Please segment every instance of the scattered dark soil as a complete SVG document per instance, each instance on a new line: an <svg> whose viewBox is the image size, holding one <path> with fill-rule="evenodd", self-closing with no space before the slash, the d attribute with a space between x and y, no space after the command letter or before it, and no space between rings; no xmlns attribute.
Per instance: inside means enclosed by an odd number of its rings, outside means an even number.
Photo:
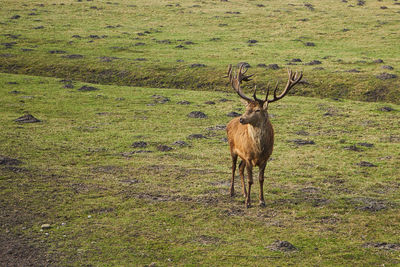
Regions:
<svg viewBox="0 0 400 267"><path fill-rule="evenodd" d="M239 68L243 65L244 68L251 68L251 65L249 63L245 62L240 62L237 64L237 68Z"/></svg>
<svg viewBox="0 0 400 267"><path fill-rule="evenodd" d="M313 47L315 46L315 43L311 42L307 42L303 44L306 46Z"/></svg>
<svg viewBox="0 0 400 267"><path fill-rule="evenodd" d="M195 64L191 64L190 67L193 68L202 68L207 66L205 64L197 63L193 63Z"/></svg>
<svg viewBox="0 0 400 267"><path fill-rule="evenodd" d="M236 112L231 112L226 115L229 117L238 117L242 115Z"/></svg>
<svg viewBox="0 0 400 267"><path fill-rule="evenodd" d="M385 106L379 109L381 111L388 112L395 111L395 109L392 109L394 108L387 106Z"/></svg>
<svg viewBox="0 0 400 267"><path fill-rule="evenodd" d="M82 92L91 91L95 91L99 90L98 88L90 86L86 86L86 85L78 89L78 91L84 91Z"/></svg>
<svg viewBox="0 0 400 267"><path fill-rule="evenodd" d="M289 61L295 63L298 62L302 62L302 60L298 58L293 58L293 59Z"/></svg>
<svg viewBox="0 0 400 267"><path fill-rule="evenodd" d="M25 115L24 115L14 120L15 122L24 123L35 123L40 122L42 121L36 118L32 115L31 114L27 114Z"/></svg>
<svg viewBox="0 0 400 267"><path fill-rule="evenodd" d="M274 251L292 252L299 250L296 247L289 242L287 241L276 240L276 241L269 245L267 248Z"/></svg>
<svg viewBox="0 0 400 267"><path fill-rule="evenodd" d="M390 243L382 242L378 242L376 243L366 243L362 246L368 248L374 248L388 250L393 250L400 251L400 244L398 243Z"/></svg>
<svg viewBox="0 0 400 267"><path fill-rule="evenodd" d="M221 239L217 237L209 236L205 235L201 235L195 238L194 237L194 241L203 245L210 245L217 244L221 242Z"/></svg>
<svg viewBox="0 0 400 267"><path fill-rule="evenodd" d="M23 92L22 91L14 90L12 91L11 91L8 93L15 94L22 94Z"/></svg>
<svg viewBox="0 0 400 267"><path fill-rule="evenodd" d="M84 57L83 55L77 54L72 54L70 55L66 55L62 56L63 58L72 59L80 59Z"/></svg>
<svg viewBox="0 0 400 267"><path fill-rule="evenodd" d="M266 67L269 69L276 70L280 69L279 65L277 64L270 64Z"/></svg>
<svg viewBox="0 0 400 267"><path fill-rule="evenodd" d="M190 105L191 103L191 102L184 100L185 101L181 101L177 102L177 104L184 105Z"/></svg>
<svg viewBox="0 0 400 267"><path fill-rule="evenodd" d="M188 139L206 139L207 137L201 134L192 134L188 136Z"/></svg>
<svg viewBox="0 0 400 267"><path fill-rule="evenodd" d="M0 266L51 266L55 263L51 258L46 252L47 248L42 245L40 246L34 244L38 242L38 240L35 241L22 236L23 235L15 236L10 233L6 234L2 231L0 234Z"/></svg>
<svg viewBox="0 0 400 267"><path fill-rule="evenodd" d="M190 112L187 116L191 118L207 118L207 115L204 113L200 111L194 111Z"/></svg>
<svg viewBox="0 0 400 267"><path fill-rule="evenodd" d="M347 70L344 72L355 73L360 73L361 71L357 69L349 69L351 70Z"/></svg>
<svg viewBox="0 0 400 267"><path fill-rule="evenodd" d="M164 104L170 101L171 100L167 97L159 95L153 95L152 98L153 98L155 103L160 104Z"/></svg>
<svg viewBox="0 0 400 267"><path fill-rule="evenodd" d="M49 53L52 54L66 54L67 52L63 50L50 50Z"/></svg>
<svg viewBox="0 0 400 267"><path fill-rule="evenodd" d="M306 140L298 139L294 139L292 140L288 140L288 142L291 142L297 145L313 145L316 143L312 140Z"/></svg>
<svg viewBox="0 0 400 267"><path fill-rule="evenodd" d="M374 164L366 161L362 161L358 163L355 164L361 167L376 167L378 166Z"/></svg>
<svg viewBox="0 0 400 267"><path fill-rule="evenodd" d="M302 130L295 132L295 134L303 136L308 136L309 134L309 133L303 130Z"/></svg>
<svg viewBox="0 0 400 267"><path fill-rule="evenodd" d="M74 85L70 83L68 83L64 85L63 88L68 89L73 89L74 87Z"/></svg>
<svg viewBox="0 0 400 267"><path fill-rule="evenodd" d="M226 125L215 125L217 126L207 128L206 130L211 131L224 130L226 129Z"/></svg>
<svg viewBox="0 0 400 267"><path fill-rule="evenodd" d="M355 145L350 145L352 146L345 146L344 149L358 152L362 152L364 150L360 148Z"/></svg>
<svg viewBox="0 0 400 267"><path fill-rule="evenodd" d="M384 69L391 70L395 69L391 66L389 65L388 65L384 65L380 68Z"/></svg>
<svg viewBox="0 0 400 267"><path fill-rule="evenodd" d="M385 97L389 91L389 89L388 88L384 86L379 86L381 87L378 87L371 89L364 93L363 94L366 101L381 101L385 99Z"/></svg>
<svg viewBox="0 0 400 267"><path fill-rule="evenodd" d="M213 101L206 101L205 104L212 105L214 105L217 104Z"/></svg>
<svg viewBox="0 0 400 267"><path fill-rule="evenodd" d="M138 142L134 142L131 146L134 148L143 148L147 147L148 143L147 145L147 142L141 141L136 141Z"/></svg>
<svg viewBox="0 0 400 267"><path fill-rule="evenodd" d="M185 146L189 146L189 144L184 141L178 140L179 141L175 141L172 145L174 145L184 147Z"/></svg>
<svg viewBox="0 0 400 267"><path fill-rule="evenodd" d="M350 199L350 203L354 205L356 209L360 210L365 211L375 212L388 209L391 206L393 206L393 204L388 202L384 200L369 198L361 197L358 197Z"/></svg>
<svg viewBox="0 0 400 267"><path fill-rule="evenodd" d="M258 42L258 41L254 39L251 39L247 41L247 43L252 44L254 44Z"/></svg>
<svg viewBox="0 0 400 267"><path fill-rule="evenodd" d="M374 144L370 143L362 142L356 144L364 147L368 147L369 148L374 147Z"/></svg>
<svg viewBox="0 0 400 267"><path fill-rule="evenodd" d="M392 79L397 78L397 75L384 72L385 73L382 73L376 76L376 78L383 80Z"/></svg>
<svg viewBox="0 0 400 267"><path fill-rule="evenodd" d="M22 17L19 15L15 15L10 18L11 19L18 19Z"/></svg>
<svg viewBox="0 0 400 267"><path fill-rule="evenodd" d="M166 145L158 145L157 148L157 150L164 152L171 151L173 148Z"/></svg>
<svg viewBox="0 0 400 267"><path fill-rule="evenodd" d="M17 159L12 158L5 156L0 155L0 165L8 165L6 166L14 165L19 165L23 163L23 162Z"/></svg>
<svg viewBox="0 0 400 267"><path fill-rule="evenodd" d="M112 62L113 60L120 59L116 57L112 57L102 56L104 57L99 57L100 61L103 62Z"/></svg>
<svg viewBox="0 0 400 267"><path fill-rule="evenodd" d="M318 60L313 60L307 63L304 64L306 65L317 65L322 64L322 62Z"/></svg>

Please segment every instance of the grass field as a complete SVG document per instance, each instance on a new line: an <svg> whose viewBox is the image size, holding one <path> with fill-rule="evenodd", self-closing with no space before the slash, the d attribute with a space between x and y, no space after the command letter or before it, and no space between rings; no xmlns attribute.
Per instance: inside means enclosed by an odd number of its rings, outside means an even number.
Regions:
<svg viewBox="0 0 400 267"><path fill-rule="evenodd" d="M399 74L400 62L397 56L400 52L398 30L400 6L397 1L330 0L320 1L201 1L78 1L74 0L30 1L6 1L0 12L0 25L2 32L0 36L0 71L10 73L29 74L73 79L87 82L137 86L178 88L208 90L226 90L225 82L220 78L227 65L236 62L248 62L258 75L254 82L265 88L266 80L273 82L278 79L284 79L284 72L271 68L270 64L276 64L280 69L289 67L305 71L306 86L296 94L306 96L336 97L360 100L400 103Z"/></svg>
<svg viewBox="0 0 400 267"><path fill-rule="evenodd" d="M242 196L229 197L230 157L223 127L230 119L228 113L243 110L236 95L216 92L93 85L98 91L78 91L86 84L32 76L1 74L1 132L0 137L2 161L1 174L2 235L11 256L16 248L31 256L39 247L48 258L34 257L39 264L48 259L55 265L143 265L153 263L160 265L339 265L399 265L399 167L400 131L398 126L400 106L302 97L287 97L269 108L276 131L276 145L273 158L267 166L265 190L267 207L245 209ZM37 123L18 123L13 121L28 112L41 121ZM297 249L289 252L282 251L285 247L273 247L276 240L289 242ZM208 118L187 118L191 111L202 111ZM13 243L27 238L34 241L33 248ZM314 145L297 145L296 140L314 141ZM52 228L41 231L41 224L50 224ZM216 104L204 104L212 100Z"/></svg>
<svg viewBox="0 0 400 267"><path fill-rule="evenodd" d="M5 0L0 5L0 266L254 266L400 266L400 154L400 136L399 39L398 31L400 6L397 1L328 0L292 1L194 1L62 0L39 1ZM268 82L286 81L286 68L303 71L303 83L296 86L290 96L270 105L269 113L276 132L274 151L266 169L265 193L266 207L257 206L258 182L253 186L252 207L246 210L242 196L229 197L231 162L225 130L233 112L241 113L245 109L224 78L227 65L245 61L251 65L249 72L257 74L244 90L248 92L256 83L261 93ZM194 119L191 114L204 115ZM236 190L241 188L236 178Z"/></svg>

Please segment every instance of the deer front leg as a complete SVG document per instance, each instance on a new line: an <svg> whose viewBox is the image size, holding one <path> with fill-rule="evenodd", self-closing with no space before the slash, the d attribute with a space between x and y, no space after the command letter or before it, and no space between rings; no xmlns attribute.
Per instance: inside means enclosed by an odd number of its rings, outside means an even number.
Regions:
<svg viewBox="0 0 400 267"><path fill-rule="evenodd" d="M234 182L236 166L237 162L237 158L238 156L236 155L232 155L232 174L231 181L230 192L230 196L233 197L234 195Z"/></svg>
<svg viewBox="0 0 400 267"><path fill-rule="evenodd" d="M242 193L245 198L247 198L247 194L244 175L244 170L246 165L243 160L242 160L239 165L239 172L241 180L242 188Z"/></svg>
<svg viewBox="0 0 400 267"><path fill-rule="evenodd" d="M251 163L247 163L246 166L248 174L248 190L246 199L245 204L247 208L251 207L250 194L251 196L251 187L253 183L252 171L253 165L252 167Z"/></svg>
<svg viewBox="0 0 400 267"><path fill-rule="evenodd" d="M264 176L264 172L265 170L266 164L261 164L259 168L259 182L260 186L259 199L259 205L263 207L265 207L265 203L263 191Z"/></svg>

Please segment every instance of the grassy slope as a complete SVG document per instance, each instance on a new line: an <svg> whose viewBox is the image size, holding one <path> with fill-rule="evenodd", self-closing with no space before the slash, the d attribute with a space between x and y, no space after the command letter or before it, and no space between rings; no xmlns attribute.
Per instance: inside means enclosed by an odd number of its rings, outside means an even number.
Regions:
<svg viewBox="0 0 400 267"><path fill-rule="evenodd" d="M400 133L398 125L400 105L390 105L398 111L387 112L379 111L383 104L313 99L304 97L289 97L269 107L276 133L276 143L273 159L267 167L265 189L267 207L245 209L242 196L228 197L230 162L224 131L206 129L229 122L228 112L243 110L237 96L220 92L208 92L94 85L101 90L90 92L78 92L83 83L74 82L75 89L65 89L62 82L55 79L20 75L0 74L0 93L0 155L20 159L24 164L12 168L0 166L0 194L2 214L2 231L34 238L55 255L57 265L141 265L155 262L160 266L177 264L200 265L358 265L399 264L399 251L368 248L365 244L382 242L399 243L399 166ZM266 248L276 240L287 240L299 249L295 252L286 253ZM43 122L34 124L19 124L12 121L28 111ZM363 152L348 151L345 147L361 142L373 143L373 148L358 146ZM297 146L287 140L295 139L314 140L316 145ZM186 114L197 110L209 115L206 119L189 119ZM168 97L170 102L152 105L155 94ZM148 141L148 148L132 148L132 142ZM170 145L174 150L167 152L157 151L157 145ZM208 139L188 139L189 134L204 134ZM362 161L371 162L378 167L362 167L356 164ZM183 140L191 146L183 147L171 145L178 140ZM41 232L39 226L50 222L52 229ZM252 198L256 205L258 183L254 187ZM190 105L176 104L182 100L191 101ZM150 153L128 153L147 149ZM295 134L303 129L309 136ZM204 104L208 100L216 101L216 105ZM222 97L233 101L221 102Z"/></svg>
<svg viewBox="0 0 400 267"><path fill-rule="evenodd" d="M20 1L6 1L0 11L1 43L16 43L12 46L0 45L0 70L4 72L32 74L45 76L68 77L88 82L143 86L221 90L225 90L224 81L220 78L228 64L243 61L250 63L258 75L255 80L260 86L265 85L267 79L273 82L278 79L285 80L284 71L273 71L256 65L275 63L282 68L289 67L305 71L308 84L298 95L347 98L372 101L376 100L400 103L398 79L379 80L376 76L384 72L399 75L400 62L397 56L400 52L397 29L400 6L396 1L366 1L364 5L359 5L357 1L310 0L307 5L302 1L186 1L71 1ZM299 58L303 61L295 66L286 65L294 58ZM80 54L83 58L69 59L62 56ZM305 65L314 60L322 61L322 65ZM190 68L195 63L207 65L201 68ZM62 50L67 54L49 54L55 50ZM381 69L385 65L391 65L395 70ZM256 44L249 44L248 40L258 40ZM356 68L360 73L346 72ZM384 63L375 63L376 59L382 59ZM20 15L19 19L10 19L15 15ZM103 57L112 57L105 62ZM305 46L309 42L315 46ZM186 48L177 48L180 44ZM28 52L21 49L33 49Z"/></svg>

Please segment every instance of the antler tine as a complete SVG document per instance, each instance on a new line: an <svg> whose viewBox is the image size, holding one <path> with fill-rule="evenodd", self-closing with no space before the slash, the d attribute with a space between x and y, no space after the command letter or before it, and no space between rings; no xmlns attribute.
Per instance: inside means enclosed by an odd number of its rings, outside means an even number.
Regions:
<svg viewBox="0 0 400 267"><path fill-rule="evenodd" d="M258 98L257 98L256 94L257 88L255 84L253 96L254 100L262 104L264 103L264 101Z"/></svg>
<svg viewBox="0 0 400 267"><path fill-rule="evenodd" d="M270 85L268 82L267 87L267 91L265 99L265 101L268 101L269 93L270 89Z"/></svg>
<svg viewBox="0 0 400 267"><path fill-rule="evenodd" d="M240 66L237 74L235 71L232 75L232 65L229 65L228 70L228 76L230 80L232 87L237 93L239 96L247 101L253 101L253 100L245 95L242 91L240 87L242 80L247 81L249 77L253 76L252 75L248 76L243 76L243 75L247 70L244 73L243 70L243 65Z"/></svg>
<svg viewBox="0 0 400 267"><path fill-rule="evenodd" d="M301 80L303 76L302 72L300 72L300 75L297 71L294 73L293 74L292 70L288 69L288 80L286 86L280 95L277 96L278 82L276 85L274 92L274 97L272 100L268 100L269 104L270 102L274 102L284 97L290 90L292 88Z"/></svg>

